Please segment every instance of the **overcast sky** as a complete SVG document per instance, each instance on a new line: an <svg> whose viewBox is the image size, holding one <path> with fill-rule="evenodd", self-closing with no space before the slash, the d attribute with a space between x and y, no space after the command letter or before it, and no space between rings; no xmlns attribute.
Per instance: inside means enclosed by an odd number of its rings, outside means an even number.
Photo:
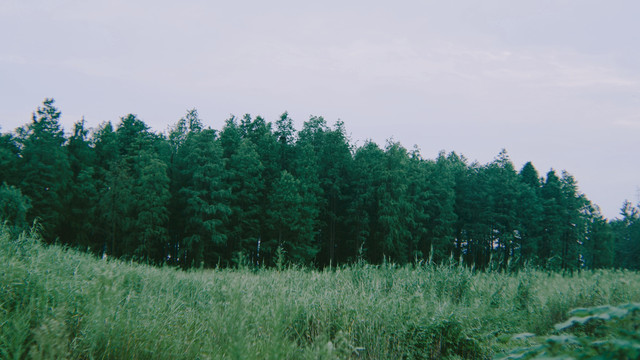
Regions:
<svg viewBox="0 0 640 360"><path fill-rule="evenodd" d="M616 217L625 198L637 204L640 181L640 23L639 1L542 0L426 1L176 1L0 0L0 131L7 132L30 121L31 114L47 96L55 98L66 131L83 116L92 128L107 120L117 123L120 117L132 112L157 131L164 131L195 106L205 124L218 129L230 115L261 115L271 122L286 110L299 126L312 115L324 116L331 125L338 119L344 121L353 141L373 140L382 145L390 137L409 148L417 144L425 158L434 158L440 150L460 152L471 160L488 163L505 147L517 168L531 160L542 176L551 168L569 171L579 182L580 190L601 207L606 217Z"/></svg>

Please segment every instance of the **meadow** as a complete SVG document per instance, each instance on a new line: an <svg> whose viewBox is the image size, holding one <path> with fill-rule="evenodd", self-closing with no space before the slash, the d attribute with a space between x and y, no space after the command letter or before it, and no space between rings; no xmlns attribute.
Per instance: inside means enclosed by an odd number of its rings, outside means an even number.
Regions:
<svg viewBox="0 0 640 360"><path fill-rule="evenodd" d="M419 262L401 267L387 263L377 266L359 263L344 267L316 270L283 264L275 268L261 269L245 266L232 269L197 269L185 271L170 267L157 267L107 258L101 259L69 248L41 245L36 233L13 235L6 226L0 233L0 359L385 359L487 359L502 355L514 348L535 343L554 332L553 325L565 321L573 308L640 301L640 274L627 271L586 271L563 274L526 268L518 272L482 271L454 263L441 265ZM527 340L514 340L513 335L531 333Z"/></svg>

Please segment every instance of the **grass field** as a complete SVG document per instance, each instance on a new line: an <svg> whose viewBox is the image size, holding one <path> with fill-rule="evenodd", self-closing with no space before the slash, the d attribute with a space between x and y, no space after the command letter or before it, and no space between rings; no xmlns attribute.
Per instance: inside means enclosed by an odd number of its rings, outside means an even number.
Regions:
<svg viewBox="0 0 640 360"><path fill-rule="evenodd" d="M28 235L17 237L4 228L0 233L0 359L334 359L338 358L387 359L491 358L523 344L510 339L513 335L526 332L543 336L553 332L553 324L566 320L570 308L640 301L640 275L634 272L616 271L595 271L563 276L531 269L511 274L496 272L475 272L467 267L423 264L401 267L391 265L373 266L361 264L321 271L289 267L281 269L238 269L182 271L167 267L159 268L116 260L102 260L83 253L55 246L45 247Z"/></svg>

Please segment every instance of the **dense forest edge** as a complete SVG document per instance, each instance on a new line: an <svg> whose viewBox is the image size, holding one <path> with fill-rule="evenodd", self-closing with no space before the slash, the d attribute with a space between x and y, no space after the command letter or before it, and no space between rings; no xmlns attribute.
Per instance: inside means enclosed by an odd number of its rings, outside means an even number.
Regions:
<svg viewBox="0 0 640 360"><path fill-rule="evenodd" d="M488 165L468 161L463 155L441 152L436 159L424 159L417 149L410 150L391 140L383 147L369 140L359 147L351 143L342 121L330 127L322 117L310 117L298 131L286 112L272 124L261 117L228 118L220 130L205 128L195 109L191 110L165 133L156 133L133 113L125 116L115 125L108 121L91 130L83 119L77 122L67 136L59 122L61 113L52 99L45 99L28 124L0 135L0 216L15 235L37 223L44 242L61 244L101 256L124 258L152 264L191 267L273 266L289 263L320 268L363 261L371 264L392 263L401 265L415 262L444 263L459 262L479 269L496 268L512 270L528 266L572 272L583 269L615 268L640 269L640 207L625 201L619 219L606 220L595 204L579 191L576 179L568 173L551 170L542 177L530 161L518 172L504 150Z"/></svg>
<svg viewBox="0 0 640 360"><path fill-rule="evenodd" d="M250 265L226 268L180 270L172 266L159 267L110 257L99 259L92 255L62 246L43 246L37 226L16 236L6 224L0 230L0 359L392 359L509 359L590 358L631 359L640 357L637 326L640 315L640 304L627 302L640 301L640 276L638 272L625 270L591 270L564 274L525 266L517 272L487 269L479 271L460 263L438 264L423 262L400 265L384 262L376 266L363 262L318 270L289 265L258 269Z"/></svg>

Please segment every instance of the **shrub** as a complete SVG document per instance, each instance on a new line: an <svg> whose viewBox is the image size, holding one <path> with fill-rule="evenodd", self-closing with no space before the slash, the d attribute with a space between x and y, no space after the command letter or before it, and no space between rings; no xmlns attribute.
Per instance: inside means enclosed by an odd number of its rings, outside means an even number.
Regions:
<svg viewBox="0 0 640 360"><path fill-rule="evenodd" d="M570 312L571 318L564 322L555 325L555 330L560 334L547 336L541 344L515 350L510 354L498 358L501 359L547 359L551 358L564 359L635 359L640 358L640 303L630 303L614 307L609 305L587 308L579 308ZM520 334L516 339L528 338L533 334Z"/></svg>

